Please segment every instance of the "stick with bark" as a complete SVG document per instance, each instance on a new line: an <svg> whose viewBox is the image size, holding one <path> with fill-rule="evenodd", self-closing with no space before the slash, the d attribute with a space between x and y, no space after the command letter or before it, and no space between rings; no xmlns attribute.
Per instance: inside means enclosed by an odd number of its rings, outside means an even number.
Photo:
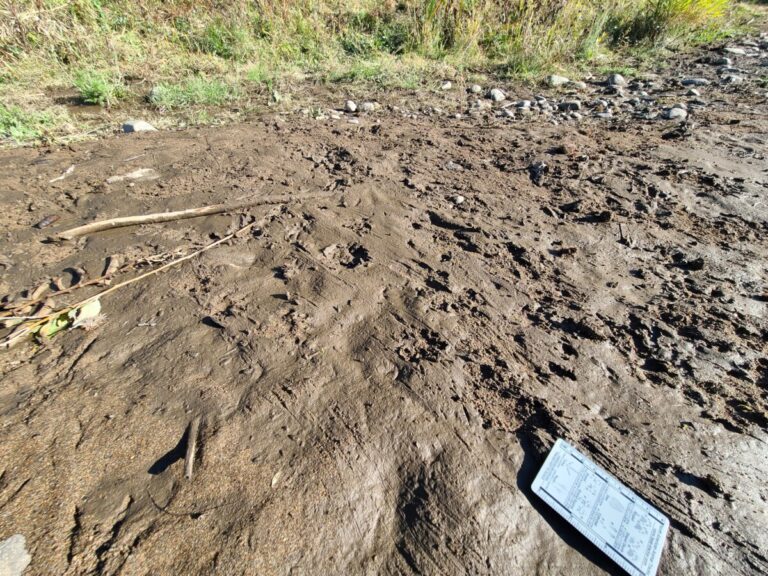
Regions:
<svg viewBox="0 0 768 576"><path fill-rule="evenodd" d="M289 195L285 196L262 197L237 203L206 206L178 211L121 217L94 222L58 233L55 238L59 240L68 240L106 230L136 225L165 222L230 212L258 205L273 204L283 204L293 201L314 198L318 196L298 196Z"/></svg>

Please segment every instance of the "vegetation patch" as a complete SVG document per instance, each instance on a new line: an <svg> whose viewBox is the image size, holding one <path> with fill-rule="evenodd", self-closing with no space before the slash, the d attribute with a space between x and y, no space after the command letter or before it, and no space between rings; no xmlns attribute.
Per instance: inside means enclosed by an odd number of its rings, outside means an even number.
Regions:
<svg viewBox="0 0 768 576"><path fill-rule="evenodd" d="M121 79L110 73L92 70L82 70L76 72L73 82L80 95L83 102L89 104L95 104L103 106L110 107L118 101L126 96L127 91Z"/></svg>
<svg viewBox="0 0 768 576"><path fill-rule="evenodd" d="M65 121L64 114L52 110L36 111L26 111L17 106L10 106L0 103L0 143L25 144L42 140L55 128Z"/></svg>
<svg viewBox="0 0 768 576"><path fill-rule="evenodd" d="M0 97L6 102L18 101L31 90L48 95L76 88L82 102L111 108L155 85L149 100L157 110L178 110L186 106L225 106L244 97L252 85L267 87L272 94L280 82L297 78L334 83L369 83L384 87L416 89L444 79L480 74L537 80L547 73L599 67L637 67L637 59L652 63L656 50L718 40L739 33L760 7L727 0L522 0L514 2L495 0L350 0L340 3L327 0L273 0L220 2L184 0L129 2L120 0L17 0L0 6Z"/></svg>
<svg viewBox="0 0 768 576"><path fill-rule="evenodd" d="M154 107L166 109L197 105L219 106L237 98L239 91L236 87L219 80L200 77L192 77L180 83L162 83L155 86L150 93L149 100Z"/></svg>

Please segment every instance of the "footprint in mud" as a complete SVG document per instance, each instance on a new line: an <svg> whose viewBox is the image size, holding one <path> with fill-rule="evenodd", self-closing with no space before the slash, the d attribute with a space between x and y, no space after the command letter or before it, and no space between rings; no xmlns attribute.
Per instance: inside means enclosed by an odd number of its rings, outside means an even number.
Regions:
<svg viewBox="0 0 768 576"><path fill-rule="evenodd" d="M331 262L337 264L349 269L354 269L360 266L366 266L372 259L367 248L358 243L352 243L347 245L342 245L332 244L323 249L322 253L325 258Z"/></svg>

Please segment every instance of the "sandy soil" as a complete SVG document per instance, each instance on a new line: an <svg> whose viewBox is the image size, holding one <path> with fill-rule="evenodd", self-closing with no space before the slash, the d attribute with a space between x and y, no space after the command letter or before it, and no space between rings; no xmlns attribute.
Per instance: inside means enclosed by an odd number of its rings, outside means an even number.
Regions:
<svg viewBox="0 0 768 576"><path fill-rule="evenodd" d="M393 95L377 113L359 116L359 123L288 115L225 128L128 135L61 148L12 150L0 153L0 219L3 225L0 292L15 297L55 277L99 276L109 255L119 254L128 262L117 279L128 278L233 231L250 217L260 220L255 230L186 264L102 299L104 322L88 330L74 329L40 345L27 344L0 354L0 538L23 533L33 561L25 574L620 574L616 567L530 493L531 482L554 439L564 437L668 515L672 522L660 574L755 574L768 572L768 446L767 273L768 106L755 82L701 88L708 105L694 110L685 124L620 116L548 123L535 116L512 120L487 112L454 119L453 110L467 110L466 93L426 94L404 114L409 95ZM55 231L102 218L191 207L275 194L292 194L295 200L233 214L111 231L64 244L45 241ZM183 477L188 427L198 415L201 422L193 479ZM681 60L668 75L700 71L703 54ZM154 169L156 177L105 183L140 168ZM658 98L682 99L688 88L671 83ZM62 218L49 229L31 227L51 213ZM757 75L763 60L739 62Z"/></svg>

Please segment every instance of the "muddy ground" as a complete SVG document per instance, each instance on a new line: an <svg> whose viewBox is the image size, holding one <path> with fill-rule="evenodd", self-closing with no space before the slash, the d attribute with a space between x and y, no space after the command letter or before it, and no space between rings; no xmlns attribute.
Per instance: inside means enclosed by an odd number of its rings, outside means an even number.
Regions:
<svg viewBox="0 0 768 576"><path fill-rule="evenodd" d="M355 118L272 116L225 128L123 135L62 148L20 149L0 152L0 218L3 227L0 293L22 300L25 291L56 277L99 276L109 255L125 260L116 283L224 236L252 218L259 222L249 233L171 270L103 297L103 321L0 354L0 538L22 533L33 560L25 574L601 574L621 571L535 497L529 486L554 439L566 438L671 518L660 574L755 574L768 572L768 398L767 335L768 105L758 82L765 58L734 56L748 78L742 83L719 83L706 62L719 51L682 57L665 75L656 97L673 102L690 98L675 78L691 73L712 78L684 124L618 112L611 118L561 118L556 125L537 115L498 116L499 105L474 112L463 89L427 95L414 107L412 95L380 95L381 109ZM65 244L46 240L56 232L91 220L287 194L292 200L217 216L108 231ZM193 477L183 476L188 424L201 417ZM136 180L106 181L142 168L155 170ZM61 219L44 230L32 226L53 213ZM59 307L91 290L54 299ZM587 89L598 96L608 89L595 82Z"/></svg>

